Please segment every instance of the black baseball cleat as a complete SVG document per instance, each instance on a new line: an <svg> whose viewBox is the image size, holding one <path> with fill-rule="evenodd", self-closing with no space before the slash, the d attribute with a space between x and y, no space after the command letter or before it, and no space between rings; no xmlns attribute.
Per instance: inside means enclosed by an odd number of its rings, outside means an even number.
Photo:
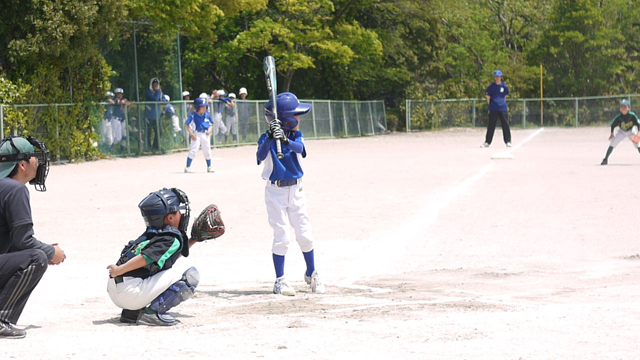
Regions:
<svg viewBox="0 0 640 360"><path fill-rule="evenodd" d="M181 322L171 315L166 313L159 313L155 312L149 315L146 311L143 311L138 318L136 323L139 325L156 326L172 326L176 325Z"/></svg>
<svg viewBox="0 0 640 360"><path fill-rule="evenodd" d="M602 160L601 165L606 165L608 164L608 160L606 158Z"/></svg>
<svg viewBox="0 0 640 360"><path fill-rule="evenodd" d="M123 309L121 314L120 321L122 323L135 324L137 321L140 314L144 309L134 310Z"/></svg>
<svg viewBox="0 0 640 360"><path fill-rule="evenodd" d="M15 327L12 324L0 321L0 339L20 339L26 337L26 331Z"/></svg>

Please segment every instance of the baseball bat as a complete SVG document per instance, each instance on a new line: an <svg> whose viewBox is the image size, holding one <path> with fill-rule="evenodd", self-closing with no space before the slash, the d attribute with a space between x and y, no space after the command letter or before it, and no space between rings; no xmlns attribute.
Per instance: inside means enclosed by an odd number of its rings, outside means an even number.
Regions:
<svg viewBox="0 0 640 360"><path fill-rule="evenodd" d="M276 73L275 60L272 56L268 56L264 58L264 70L266 82L267 89L269 94L269 98L272 104L272 109L273 115L275 120L277 120L277 105L276 101L277 95L277 82ZM284 158L282 151L281 140L276 138L276 153L278 159Z"/></svg>

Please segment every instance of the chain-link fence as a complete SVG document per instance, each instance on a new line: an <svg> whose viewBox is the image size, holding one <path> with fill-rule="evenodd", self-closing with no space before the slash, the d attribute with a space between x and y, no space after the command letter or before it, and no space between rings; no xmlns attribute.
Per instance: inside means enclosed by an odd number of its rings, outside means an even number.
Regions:
<svg viewBox="0 0 640 360"><path fill-rule="evenodd" d="M89 104L58 104L0 105L0 126L3 136L11 134L21 134L27 129L29 133L48 139L47 144L55 160L60 161L74 158L73 148L78 146L75 135L62 131L56 131L56 134L44 134L44 123L50 124L63 121L65 114L85 114L87 126L83 129L73 129L80 131L93 133L94 143L85 145L95 147L104 155L123 156L164 153L176 150L188 149L189 135L184 123L192 110L191 102L179 101L167 102L133 102L128 106L118 106L107 103ZM386 131L387 126L385 109L383 101L355 101L301 100L312 104L312 110L301 117L300 129L308 139L347 137L378 134ZM227 108L221 117L228 130L224 133L212 134L211 141L213 147L256 144L260 135L267 131L268 125L264 117L265 100L237 100L233 110ZM4 125L4 114L9 111L18 111L28 125L28 129L17 128L7 129Z"/></svg>
<svg viewBox="0 0 640 360"><path fill-rule="evenodd" d="M601 125L609 124L619 109L619 100L628 99L633 107L634 102L640 95L618 95L608 96L568 98L522 99L507 99L510 126L526 128L545 126L558 126L571 127ZM485 127L488 122L488 105L486 99L448 99L444 100L406 100L406 125L407 131L420 131L452 127Z"/></svg>

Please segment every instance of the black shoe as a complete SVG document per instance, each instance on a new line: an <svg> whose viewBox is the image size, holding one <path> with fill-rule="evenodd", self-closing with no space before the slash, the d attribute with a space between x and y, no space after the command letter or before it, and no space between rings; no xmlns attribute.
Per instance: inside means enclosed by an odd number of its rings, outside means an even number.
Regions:
<svg viewBox="0 0 640 360"><path fill-rule="evenodd" d="M137 325L158 326L172 326L176 325L181 322L169 314L165 313L157 313L149 314L145 312L142 312L137 320Z"/></svg>
<svg viewBox="0 0 640 360"><path fill-rule="evenodd" d="M606 165L608 164L608 160L606 158L602 160L601 165Z"/></svg>
<svg viewBox="0 0 640 360"><path fill-rule="evenodd" d="M4 338L5 339L20 339L26 337L26 331L21 329L16 328L11 324L0 321L0 339Z"/></svg>
<svg viewBox="0 0 640 360"><path fill-rule="evenodd" d="M120 321L122 323L135 324L140 314L143 310L144 309L135 310L131 310L123 309L121 314Z"/></svg>

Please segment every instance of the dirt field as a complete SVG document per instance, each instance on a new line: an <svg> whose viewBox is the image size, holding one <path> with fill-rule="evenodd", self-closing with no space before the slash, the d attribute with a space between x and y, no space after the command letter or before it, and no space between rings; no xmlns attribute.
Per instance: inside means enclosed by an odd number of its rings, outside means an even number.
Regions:
<svg viewBox="0 0 640 360"><path fill-rule="evenodd" d="M491 155L506 150L499 129L491 148L478 148L484 139L484 130L458 130L349 139L308 141L304 181L316 243L316 266L328 289L325 295L311 294L303 280L304 260L295 242L287 255L286 274L298 292L294 298L272 295L271 231L267 222L260 166L256 166L254 146L213 150L215 174L207 174L201 151L194 163L197 174L183 174L186 153L53 166L44 193L31 192L36 234L43 242L59 243L69 256L63 265L51 267L32 296L18 325L28 330L26 339L2 342L0 359L156 359L160 358L285 359L640 359L640 244L637 238L639 153L625 141L612 154L609 166L599 166L608 145L606 128L546 129L523 143L535 130L514 130L513 160L491 160ZM162 187L179 187L188 193L196 215L208 202L220 205L228 232L217 241L193 246L190 257L177 262L196 266L203 277L195 297L170 312L183 322L172 329L119 324L119 312L106 295L107 265L115 262L123 245L145 229L137 205L145 195Z"/></svg>

